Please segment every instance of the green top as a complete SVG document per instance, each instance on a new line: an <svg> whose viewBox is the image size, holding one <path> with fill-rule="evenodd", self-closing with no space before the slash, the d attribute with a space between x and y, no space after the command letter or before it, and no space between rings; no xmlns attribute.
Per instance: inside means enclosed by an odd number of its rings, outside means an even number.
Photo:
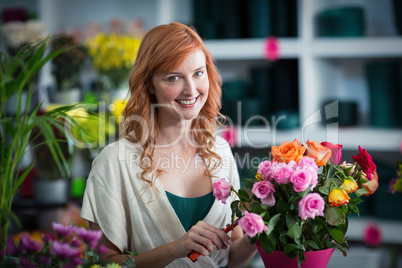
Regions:
<svg viewBox="0 0 402 268"><path fill-rule="evenodd" d="M205 218L211 208L213 203L214 203L215 199L212 192L209 193L203 196L190 198L186 198L175 195L166 191L167 196L169 201L176 213L183 227L187 231L194 225L199 221Z"/></svg>

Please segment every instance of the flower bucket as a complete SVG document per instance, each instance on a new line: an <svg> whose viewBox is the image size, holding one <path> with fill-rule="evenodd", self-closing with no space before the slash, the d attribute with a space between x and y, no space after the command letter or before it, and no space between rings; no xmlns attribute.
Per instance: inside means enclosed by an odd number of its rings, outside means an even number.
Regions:
<svg viewBox="0 0 402 268"><path fill-rule="evenodd" d="M298 268L297 262L297 258L289 258L288 256L284 255L282 251L275 251L271 254L269 254L263 250L259 243L260 242L256 242L257 249L263 261L265 267L274 268L278 267L279 268ZM329 261L334 250L334 247L329 249L315 251L305 252L306 259L301 263L301 268L326 268Z"/></svg>

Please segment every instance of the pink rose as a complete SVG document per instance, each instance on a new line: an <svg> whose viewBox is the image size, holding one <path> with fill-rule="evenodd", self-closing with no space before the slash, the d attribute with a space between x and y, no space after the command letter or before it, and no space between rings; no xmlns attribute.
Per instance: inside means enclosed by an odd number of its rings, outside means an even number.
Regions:
<svg viewBox="0 0 402 268"><path fill-rule="evenodd" d="M299 201L299 215L303 220L307 220L307 218L311 218L314 219L316 215L317 216L324 216L323 210L324 212L325 203L324 199L317 193L309 193Z"/></svg>
<svg viewBox="0 0 402 268"><path fill-rule="evenodd" d="M302 192L308 189L310 185L312 182L314 174L317 174L313 171L309 169L303 170L304 169L300 169L295 171L294 171L291 177L290 181L292 182L294 191L297 192Z"/></svg>
<svg viewBox="0 0 402 268"><path fill-rule="evenodd" d="M226 201L230 194L231 188L231 184L223 178L213 183L213 194L217 200L222 201L223 204L226 204Z"/></svg>
<svg viewBox="0 0 402 268"><path fill-rule="evenodd" d="M381 228L376 224L369 224L364 228L363 233L363 241L369 246L370 246L374 247L379 245L382 241L382 235Z"/></svg>
<svg viewBox="0 0 402 268"><path fill-rule="evenodd" d="M306 156L299 161L297 169L308 169L310 168L316 171L318 170L318 166L315 161L314 158Z"/></svg>
<svg viewBox="0 0 402 268"><path fill-rule="evenodd" d="M330 142L321 142L321 144L331 150L331 155L330 160L331 164L339 165L340 161L341 163L342 153L342 149L343 145L338 144L334 144Z"/></svg>
<svg viewBox="0 0 402 268"><path fill-rule="evenodd" d="M270 181L260 181L262 182L257 182L253 185L252 192L255 196L261 200L261 203L271 207L274 206L276 201L274 197L275 187Z"/></svg>
<svg viewBox="0 0 402 268"><path fill-rule="evenodd" d="M257 214L246 211L239 221L239 225L245 233L251 237L253 237L258 233L260 233L266 230L267 230L267 226L265 225L263 220L262 217Z"/></svg>
<svg viewBox="0 0 402 268"><path fill-rule="evenodd" d="M263 177L264 180L269 180L271 175L271 162L267 160L266 160L262 162L258 165L258 173L260 173Z"/></svg>
<svg viewBox="0 0 402 268"><path fill-rule="evenodd" d="M271 168L272 168L272 172L271 175L278 184L286 184L290 182L290 178L292 173L293 173L292 165L290 166L284 162L274 162L274 163Z"/></svg>
<svg viewBox="0 0 402 268"><path fill-rule="evenodd" d="M372 159L371 155L367 153L366 149L362 149L360 145L359 148L358 146L360 153L356 156L352 156L355 162L357 162L361 167L364 173L366 173L368 179L370 180L372 179L372 175L376 170L377 167L376 166Z"/></svg>

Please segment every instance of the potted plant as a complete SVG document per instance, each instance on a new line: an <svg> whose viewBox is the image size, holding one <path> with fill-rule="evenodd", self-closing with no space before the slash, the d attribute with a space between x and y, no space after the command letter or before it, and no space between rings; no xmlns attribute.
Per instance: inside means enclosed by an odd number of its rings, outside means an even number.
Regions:
<svg viewBox="0 0 402 268"><path fill-rule="evenodd" d="M55 79L57 91L56 99L57 103L72 104L80 101L81 96L80 73L84 64L84 61L87 54L84 46L79 44L69 35L61 35L53 38L51 44L52 49L55 50L67 47L69 48L63 53L52 59L52 73Z"/></svg>
<svg viewBox="0 0 402 268"><path fill-rule="evenodd" d="M219 199L225 201L231 192L235 192L238 197L231 205L233 216L241 217L237 224L249 235L251 243L255 243L266 266L273 267L312 267L309 262L325 261L315 267L326 267L333 250L338 247L346 257L347 241L346 234L348 227L348 215L360 213L357 205L361 202L360 195L372 195L378 187L378 176L375 165L367 151L359 146L359 155L353 156L354 162L344 162L340 164L342 145L337 145L327 142L320 143L307 141L307 145L302 145L296 139L292 142L286 142L271 148L272 161L265 160L259 164L256 178L246 180L246 186L250 191L242 189L236 191L224 178L214 183L214 195Z"/></svg>
<svg viewBox="0 0 402 268"><path fill-rule="evenodd" d="M29 44L21 48L13 58L4 52L0 52L0 96L2 104L0 110L0 203L0 254L3 255L5 251L9 225L12 218L17 220L11 210L14 195L17 193L21 184L32 169L35 163L31 163L25 168L22 167L22 162L27 150L29 144L32 139L35 140L39 135L43 135L44 139L43 142L49 149L57 167L65 174L69 174L70 172L67 161L61 149L57 138L52 129L53 126L63 132L65 128L65 119L70 119L70 116L66 113L70 110L79 107L87 109L87 105L81 104L61 107L39 115L41 104L37 105L30 114L26 108L30 106L32 96L35 83L32 79L39 71L43 66L47 62L64 51L64 49L53 51L45 56L45 51L48 39L31 44ZM7 113L6 107L12 96L16 96L15 113ZM24 89L28 94L27 101L22 103ZM35 128L38 135L31 136ZM77 125L74 120L70 120L73 126ZM85 137L85 133L81 136Z"/></svg>

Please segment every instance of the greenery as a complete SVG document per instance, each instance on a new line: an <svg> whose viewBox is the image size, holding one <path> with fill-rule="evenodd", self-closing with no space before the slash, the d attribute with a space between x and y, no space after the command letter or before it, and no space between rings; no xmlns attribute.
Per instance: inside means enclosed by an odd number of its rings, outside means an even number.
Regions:
<svg viewBox="0 0 402 268"><path fill-rule="evenodd" d="M39 104L30 111L35 82L34 78L45 63L64 52L67 48L55 50L45 55L45 50L49 41L49 39L24 46L12 57L0 51L0 96L2 105L0 109L0 174L1 178L0 185L0 218L1 254L5 253L6 244L10 220L13 219L18 223L17 219L11 210L13 199L22 183L34 166L34 161L25 168L22 164L24 157L30 149L29 144L40 136L44 137L43 141L35 146L47 145L57 166L63 174L70 174L69 166L60 147L60 142L66 142L57 138L53 130L65 131L65 127L71 126L81 128L78 124L67 115L68 111L80 107L92 113L85 104L60 107L51 111L41 114L42 104ZM7 111L6 107L14 107L14 112ZM86 132L81 129L83 138ZM28 93L25 102L24 93ZM66 125L66 120L71 123Z"/></svg>
<svg viewBox="0 0 402 268"><path fill-rule="evenodd" d="M360 153L354 157L354 162L340 164L342 146L325 142L320 144L308 141L306 145L302 145L296 140L292 142L286 142L279 146L272 146L272 162L267 160L260 163L256 177L251 179L246 179L246 189L241 189L237 191L231 187L231 191L235 192L240 199L231 203L233 217L240 217L239 225L250 237L252 244L258 241L263 250L271 255L275 250L282 251L290 258L297 257L299 268L305 257L305 252L332 248L338 248L346 257L346 250L348 246L346 234L348 227L348 215L359 213L358 204L362 202L360 196L373 194L378 186L378 176L375 165L367 152L359 147Z"/></svg>

